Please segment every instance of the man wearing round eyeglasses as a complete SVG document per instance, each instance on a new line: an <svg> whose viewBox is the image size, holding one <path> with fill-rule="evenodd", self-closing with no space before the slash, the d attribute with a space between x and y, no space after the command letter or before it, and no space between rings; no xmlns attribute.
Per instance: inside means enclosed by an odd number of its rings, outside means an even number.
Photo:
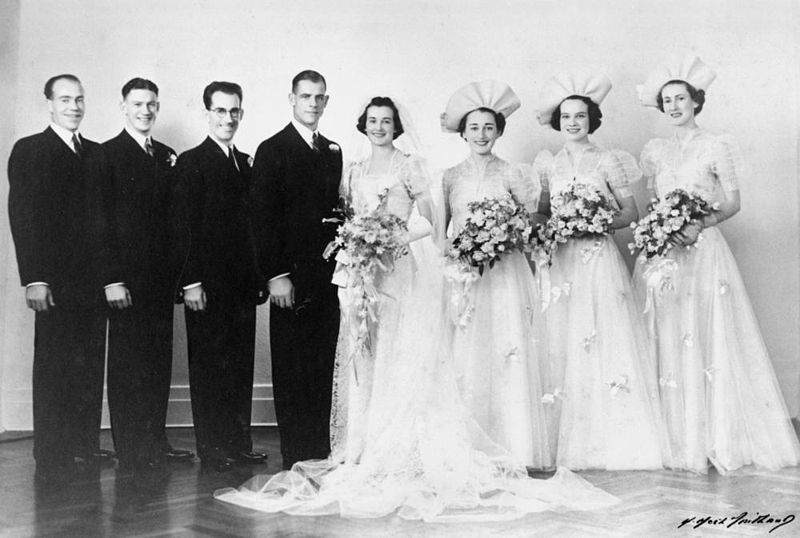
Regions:
<svg viewBox="0 0 800 538"><path fill-rule="evenodd" d="M233 146L233 139L243 117L241 86L230 82L213 82L204 89L203 97L208 125L208 137L198 146L180 155L177 165L176 213L179 223L179 239L188 245L180 279L186 316L191 399L198 455L205 468L220 472L230 470L233 463L263 463L267 455L253 451L250 429L255 337L256 304L259 300L260 279L256 267L247 204L250 175L250 157Z"/></svg>

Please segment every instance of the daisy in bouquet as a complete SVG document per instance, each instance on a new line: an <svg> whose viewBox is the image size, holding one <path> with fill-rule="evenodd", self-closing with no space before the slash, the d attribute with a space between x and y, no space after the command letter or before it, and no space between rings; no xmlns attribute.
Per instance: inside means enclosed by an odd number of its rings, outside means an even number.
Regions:
<svg viewBox="0 0 800 538"><path fill-rule="evenodd" d="M532 225L528 214L524 207L516 202L512 196L509 194L499 198L488 198L468 203L469 214L463 228L454 239L447 255L451 260L460 262L463 266L477 269L479 275L483 275L485 270L492 267L506 253L515 249L522 251L526 250L532 233Z"/></svg>
<svg viewBox="0 0 800 538"><path fill-rule="evenodd" d="M653 200L648 207L648 213L640 220L630 224L633 231L633 242L628 245L632 255L638 248L647 259L662 256L675 246L675 237L687 224L711 214L718 209L718 204L710 204L698 195L689 193L681 189L675 189L659 199Z"/></svg>
<svg viewBox="0 0 800 538"><path fill-rule="evenodd" d="M514 250L525 251L529 249L529 243L532 232L532 224L526 209L514 199L511 194L499 197L470 202L468 206L469 215L447 252L449 262L445 266L445 276L452 285L451 306L455 323L464 328L471 318L473 310L470 294L471 285L482 276L487 269L491 269L505 254Z"/></svg>
<svg viewBox="0 0 800 538"><path fill-rule="evenodd" d="M591 236L604 236L614 232L611 227L614 218L618 211L608 197L593 187L583 183L573 182L566 190L554 195L551 199L552 214L548 222L548 226L555 242L553 246L553 252L559 243L566 243L569 239Z"/></svg>
<svg viewBox="0 0 800 538"><path fill-rule="evenodd" d="M676 189L657 200L653 200L648 207L648 213L640 220L631 224L634 241L628 245L633 254L638 248L641 252L639 256L645 259L644 269L642 274L646 287L645 313L651 312L657 296L662 296L668 291L674 290L673 275L677 269L676 260L664 256L676 245L675 239L684 227L694 221L711 214L718 209L718 204L711 204L699 196L681 189Z"/></svg>
<svg viewBox="0 0 800 538"><path fill-rule="evenodd" d="M354 317L357 328L356 345L354 351L364 357L369 356L371 351L370 336L371 325L377 321L380 294L378 287L381 277L393 271L395 261L408 253L408 230L406 221L398 216L385 211L386 198L385 193L376 209L363 214L354 214L350 211L345 210L346 217L337 230L337 237L325 252L326 259L336 253L337 266L334 272L333 283L348 290L348 303L347 308Z"/></svg>

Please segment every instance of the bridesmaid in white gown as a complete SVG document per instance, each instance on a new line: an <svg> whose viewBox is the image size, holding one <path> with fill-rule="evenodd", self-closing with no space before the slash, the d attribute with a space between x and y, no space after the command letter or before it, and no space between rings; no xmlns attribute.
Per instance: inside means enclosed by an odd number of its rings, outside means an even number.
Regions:
<svg viewBox="0 0 800 538"><path fill-rule="evenodd" d="M532 468L551 468L553 464L549 447L542 400L540 366L545 346L543 322L536 319L538 301L532 272L523 253L516 251L507 254L471 286L472 320L455 326L452 347L462 397L472 416L491 439L509 451L521 462ZM460 133L471 153L466 160L444 172L443 182L446 223L452 220L452 236L456 235L469 216L468 206L470 202L511 194L531 212L535 207L533 181L523 176L519 168L497 157L493 152L494 145L503 133L506 118L520 106L517 96L506 84L494 80L468 84L456 92L450 100L443 118L445 130Z"/></svg>
<svg viewBox="0 0 800 538"><path fill-rule="evenodd" d="M237 490L228 489L215 492L216 499L268 512L283 512L295 515L340 515L344 517L375 518L397 513L401 518L433 521L510 519L545 510L591 509L609 506L618 500L564 469L548 480L534 480L506 451L491 442L468 416L461 402L443 334L441 257L426 255L425 249L415 249L415 253L397 261L392 272L384 275L377 286L381 294L369 357L354 354L360 321L350 312L347 287L342 290L342 319L335 372L332 420L332 454L325 460L298 462L291 470L270 476L257 476ZM419 158L399 152L393 142L409 124L392 100L378 96L367 105L357 127L371 143L371 156L348 166L343 178L343 190L358 215L380 208L408 220L414 205L427 220L428 226L410 226L409 241L428 232L435 221L424 166Z"/></svg>
<svg viewBox="0 0 800 538"><path fill-rule="evenodd" d="M659 384L671 445L674 468L706 473L710 462L722 474L752 463L770 469L796 465L800 460L800 449L753 310L734 258L717 225L740 210L740 185L744 179L740 150L730 136L715 135L698 127L695 118L703 108L706 90L716 74L695 55L653 71L640 91L642 104L659 109L676 131L673 137L648 141L641 154L641 166L650 188L660 197L677 188L698 194L711 203L719 202L719 211L684 227L675 247L666 254L672 265L669 286L653 280L645 281L646 272L653 264L638 258L635 273L641 304L653 303L648 313L657 353Z"/></svg>
<svg viewBox="0 0 800 538"><path fill-rule="evenodd" d="M548 372L545 383L548 419L556 464L573 469L596 469L619 470L662 468L666 438L659 410L657 390L644 322L636 306L628 270L611 235L574 237L558 247L549 270L549 288L541 290L546 310L549 345ZM591 142L588 136L600 126L602 114L599 105L611 89L611 82L604 75L584 74L563 74L548 81L542 90L538 120L562 133L566 145L554 156L546 150L537 155L534 168L540 175L543 193L539 205L539 212L550 214L550 200L557 205L561 193L576 183L587 185L604 194L619 211L611 225L612 230L626 227L639 215L629 185L642 177L632 155L623 151L603 149Z"/></svg>

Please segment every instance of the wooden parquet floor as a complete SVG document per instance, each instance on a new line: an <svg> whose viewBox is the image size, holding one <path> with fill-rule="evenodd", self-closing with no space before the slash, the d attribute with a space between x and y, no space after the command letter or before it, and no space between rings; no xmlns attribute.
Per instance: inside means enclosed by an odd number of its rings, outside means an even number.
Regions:
<svg viewBox="0 0 800 538"><path fill-rule="evenodd" d="M0 537L205 537L222 538L245 537L473 537L584 536L739 536L766 535L777 523L732 523L734 517L746 511L748 519L767 514L782 520L800 516L800 467L772 473L749 469L725 477L713 472L706 476L670 471L648 472L581 472L587 480L621 498L623 503L605 512L541 513L513 522L433 524L405 521L394 516L376 520L349 520L336 517L297 517L261 513L215 501L210 494L217 488L239 485L255 473L275 473L280 467L277 433L274 428L258 428L255 433L256 446L270 453L269 465L245 466L224 474L203 474L198 464L172 464L164 475L143 480L117 474L113 468L101 468L68 486L43 490L34 486L30 438L0 443ZM194 447L193 437L190 429L175 429L168 434L176 447ZM773 532L771 536L800 536L800 520L787 523ZM724 524L693 526L704 515L716 519L728 517ZM111 448L110 434L102 434L104 447ZM692 517L696 520L678 529L682 521Z"/></svg>

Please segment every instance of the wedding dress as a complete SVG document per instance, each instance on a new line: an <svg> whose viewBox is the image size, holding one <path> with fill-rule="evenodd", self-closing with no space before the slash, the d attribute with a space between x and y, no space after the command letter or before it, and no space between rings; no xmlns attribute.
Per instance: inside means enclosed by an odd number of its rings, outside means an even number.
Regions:
<svg viewBox="0 0 800 538"><path fill-rule="evenodd" d="M545 327L532 271L524 254L518 251L507 253L470 286L468 300L471 314L468 319L461 319L452 329L452 352L454 368L463 401L471 416L493 441L507 450L519 461L530 467L544 469L553 467L545 419L541 373L547 357ZM492 155L484 162L471 157L445 172L443 179L444 196L452 215L453 235L461 230L470 214L468 203L512 194L518 203L532 210L535 198L532 179L523 174L520 168Z"/></svg>
<svg viewBox="0 0 800 538"><path fill-rule="evenodd" d="M557 248L542 291L548 330L549 359L544 377L551 441L557 465L575 469L629 470L662 468L668 453L651 353L644 321L633 294L629 271L611 236L572 238ZM630 197L629 184L640 179L641 174L632 156L617 150L605 150L591 144L571 159L566 147L554 155L545 151L537 156L534 166L543 182L548 181L554 201L575 182L586 184L599 191L617 206L612 190Z"/></svg>
<svg viewBox="0 0 800 538"><path fill-rule="evenodd" d="M723 474L749 464L772 469L797 465L800 461L800 446L792 425L756 318L735 260L719 228L715 226L703 229L701 239L690 249L675 247L666 254L667 278L658 283L648 282L649 269L654 264L639 257L634 274L640 305L646 313L657 356L657 373L673 460L672 467L706 474L709 461ZM650 140L642 151L641 166L649 185L660 197L678 188L698 194L711 203L721 200L722 190L736 191L742 178L742 156L732 138L697 129L683 142L676 137Z"/></svg>
<svg viewBox="0 0 800 538"><path fill-rule="evenodd" d="M354 518L376 518L395 513L403 518L430 521L510 519L545 510L595 509L611 505L619 500L564 469L548 480L529 479L525 467L490 440L469 416L459 396L444 328L441 261L432 244L412 244L412 253L396 262L394 269L378 283L381 296L377 319L372 329L371 355L365 358L353 353L356 342L355 318L349 310L348 289L342 289L342 321L336 360L332 418L332 452L329 459L299 462L290 470L271 476L256 476L239 488L216 491L216 499L267 512L282 512L294 515L337 515ZM421 160L397 153L388 174L368 174L368 160L347 167L344 181L356 212L373 211L384 197L386 210L408 220L416 198L429 187Z"/></svg>

